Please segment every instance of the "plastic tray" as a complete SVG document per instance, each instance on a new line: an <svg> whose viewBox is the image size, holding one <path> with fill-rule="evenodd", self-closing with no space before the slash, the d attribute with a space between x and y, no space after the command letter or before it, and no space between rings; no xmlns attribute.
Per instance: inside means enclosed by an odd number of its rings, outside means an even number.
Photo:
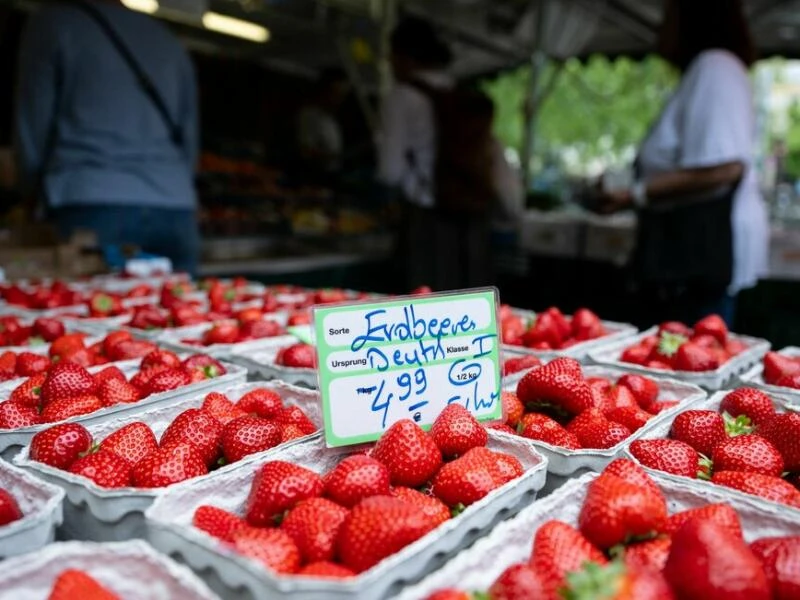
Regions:
<svg viewBox="0 0 800 600"><path fill-rule="evenodd" d="M740 376L739 381L745 386L761 389L769 394L776 394L793 399L795 403L800 404L800 389L795 389L787 387L774 385L765 383L763 376L763 363L756 365L751 369ZM789 346L779 351L780 354L791 357L800 357L800 347Z"/></svg>
<svg viewBox="0 0 800 600"><path fill-rule="evenodd" d="M206 323L201 325L165 330L155 339L158 343L180 352L203 352L218 358L229 358L235 353L246 355L264 349L284 347L296 343L297 339L293 336L286 334L231 344L217 344L206 346L196 346L184 343L183 339L200 339L204 333L213 327L214 323ZM288 319L288 313L273 313L264 318L275 321L284 328Z"/></svg>
<svg viewBox="0 0 800 600"><path fill-rule="evenodd" d="M15 463L65 490L67 498L64 506L65 516L63 531L70 539L80 539L98 541L122 541L126 539L145 537L144 512L164 489L132 489L110 490L99 487L89 480L29 459L29 447L25 447L15 459ZM159 438L163 432L179 414L190 408L196 408L203 404L205 393L191 396L172 404L151 409L141 413L103 422L89 427L94 439L100 441L118 429L134 421L140 421L148 424ZM236 383L216 390L236 400L252 389L267 388L277 391L287 404L299 406L319 428L323 425L318 392L297 388L281 382L263 383ZM244 462L240 462L221 468L218 472L234 469ZM258 455L247 456L243 461L255 460Z"/></svg>
<svg viewBox="0 0 800 600"><path fill-rule="evenodd" d="M240 366L224 363L227 370L225 375L195 383L170 391L152 395L136 403L128 404L120 404L100 410L90 414L74 417L67 420L81 423L85 426L101 423L124 415L139 414L148 408L169 403L189 396L193 396L246 380L247 371ZM0 430L0 457L10 460L23 446L28 445L35 434L44 429L51 427L56 423L50 423L11 430L5 429ZM138 371L139 360L116 364L125 366L121 369L128 379ZM0 401L7 399L13 388L0 389Z"/></svg>
<svg viewBox="0 0 800 600"><path fill-rule="evenodd" d="M18 557L4 562L0 578L0 600L42 600L47 598L58 576L66 569L78 569L86 572L110 590L126 600L219 600L203 582L189 570L155 551L141 540L115 544L99 544L80 542L70 542L54 544L39 552Z"/></svg>
<svg viewBox="0 0 800 600"><path fill-rule="evenodd" d="M320 472L334 466L341 457L342 451L327 449L321 435L267 454L237 470L174 488L161 496L147 512L150 542L161 551L179 557L204 576L209 584L223 597L232 597L244 590L243 596L258 600L278 597L308 600L334 600L342 598L361 598L373 600L395 596L405 585L436 569L446 557L468 546L498 523L530 503L544 484L547 461L532 445L519 438L491 431L489 447L514 454L527 470L523 476L495 491L434 531L359 576L345 582L330 582L302 578L280 577L226 548L213 539L190 526L195 508L206 503L230 510L240 511L247 498L254 473L265 463L272 460L286 460Z"/></svg>
<svg viewBox="0 0 800 600"><path fill-rule="evenodd" d="M535 531L549 520L560 520L575 526L589 485L598 475L591 473L570 481L554 494L519 513L516 517L503 523L493 530L489 536L481 540L420 583L406 589L397 600L422 600L435 591L445 588L455 588L467 591L486 591L506 568L516 563L528 563ZM716 502L727 502L738 512L746 541L752 541L762 537L800 534L800 522L793 520L774 508L768 510L746 498L730 496L719 489L709 490L698 488L690 483L667 480L656 476L656 481L666 496L670 514Z"/></svg>
<svg viewBox="0 0 800 600"><path fill-rule="evenodd" d="M692 482L697 488L711 491L723 490L732 496L746 499L753 504L760 506L765 510L782 511L785 515L790 515L800 524L800 509L783 504L766 500L753 495L729 488L707 481L690 479L644 467L649 473L658 475L666 480L682 482ZM672 414L668 419L662 421L655 427L651 428L639 438L643 439L656 439L668 437L673 422L676 415ZM704 401L692 406L692 410L709 410L718 411L722 401L728 392L724 391L715 394ZM797 405L792 405L791 400L772 395L773 401L777 407L785 409L791 407L797 410ZM635 457L631 454L628 444L625 449L624 456L636 461Z"/></svg>
<svg viewBox="0 0 800 600"><path fill-rule="evenodd" d="M637 336L594 351L589 355L592 362L654 377L667 377L691 383L712 391L718 390L733 382L737 376L751 368L760 361L770 348L770 344L767 340L734 334L732 338L743 342L748 346L747 350L736 356L714 371L699 372L669 371L649 368L638 365L623 362L619 360L621 353L630 345L634 344L648 336L656 335L658 330L654 327Z"/></svg>
<svg viewBox="0 0 800 600"><path fill-rule="evenodd" d="M276 365L275 360L281 348L266 348L258 351L249 351L245 352L237 350L230 355L229 360L246 368L250 374L251 378L258 378L268 381L274 379L282 380L298 386L314 389L318 388L318 374L317 369L307 368L295 368ZM294 343L298 342L295 338Z"/></svg>
<svg viewBox="0 0 800 600"><path fill-rule="evenodd" d="M37 550L54 541L56 528L63 522L62 502L65 494L62 489L40 480L24 471L0 460L0 487L9 491L17 501L23 514L23 518L0 528L0 559ZM0 571L5 572L5 568Z"/></svg>

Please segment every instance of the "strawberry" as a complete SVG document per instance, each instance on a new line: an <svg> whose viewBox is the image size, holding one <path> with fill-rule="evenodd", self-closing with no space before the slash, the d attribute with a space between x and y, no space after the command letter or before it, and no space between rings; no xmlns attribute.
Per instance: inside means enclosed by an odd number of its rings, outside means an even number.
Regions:
<svg viewBox="0 0 800 600"><path fill-rule="evenodd" d="M272 320L252 320L241 323L239 334L239 341L253 340L279 336L285 333L285 330L276 322Z"/></svg>
<svg viewBox="0 0 800 600"><path fill-rule="evenodd" d="M100 451L111 452L127 460L130 465L135 465L142 459L158 449L158 444L155 434L149 426L142 422L133 422L119 429L108 436L102 441L99 447Z"/></svg>
<svg viewBox="0 0 800 600"><path fill-rule="evenodd" d="M712 481L723 486L728 487L778 503L800 508L800 491L782 478L773 476L754 473L726 471L717 471L713 474Z"/></svg>
<svg viewBox="0 0 800 600"><path fill-rule="evenodd" d="M325 491L325 496L345 507L350 508L365 498L378 495L388 495L390 491L390 473L384 464L373 458L365 455L354 455L344 459L324 477Z"/></svg>
<svg viewBox="0 0 800 600"><path fill-rule="evenodd" d="M476 451L480 451L489 458L494 465L498 472L501 484L504 484L523 475L525 470L519 460L513 455L502 452L495 452L480 448Z"/></svg>
<svg viewBox="0 0 800 600"><path fill-rule="evenodd" d="M207 474L208 470L201 455L193 445L186 443L178 443L152 452L142 459L133 467L132 474L133 482L136 487L149 488L158 488L167 486Z"/></svg>
<svg viewBox="0 0 800 600"><path fill-rule="evenodd" d="M293 574L299 570L301 562L301 555L296 545L286 533L278 529L241 528L233 533L234 547L241 554L254 560L278 574Z"/></svg>
<svg viewBox="0 0 800 600"><path fill-rule="evenodd" d="M496 422L486 424L487 429L498 431L506 434L513 435L517 434L517 431L505 423Z"/></svg>
<svg viewBox="0 0 800 600"><path fill-rule="evenodd" d="M559 447L569 449L579 449L581 445L576 435L568 431L556 421L545 415L538 413L530 413L522 419L520 435L526 438L543 442Z"/></svg>
<svg viewBox="0 0 800 600"><path fill-rule="evenodd" d="M795 358L782 355L776 352L768 352L765 356L763 362L764 367L763 376L764 381L769 384L774 384L783 377L797 375L800 371L800 362Z"/></svg>
<svg viewBox="0 0 800 600"><path fill-rule="evenodd" d="M719 315L713 314L698 321L694 326L694 335L708 335L714 338L720 344L724 346L727 342L728 334L728 328L724 320Z"/></svg>
<svg viewBox="0 0 800 600"><path fill-rule="evenodd" d="M287 533L296 544L304 562L332 561L334 557L336 539L349 510L325 498L310 498L297 504L295 508L291 509L280 525L280 529Z"/></svg>
<svg viewBox="0 0 800 600"><path fill-rule="evenodd" d="M372 456L388 468L392 484L409 487L419 487L428 481L437 473L442 462L441 452L436 444L427 433L411 420L405 419L393 424L381 437L372 450Z"/></svg>
<svg viewBox="0 0 800 600"><path fill-rule="evenodd" d="M42 423L41 418L37 409L17 401L8 400L4 402L0 402L0 429L16 429L38 425Z"/></svg>
<svg viewBox="0 0 800 600"><path fill-rule="evenodd" d="M194 527L228 544L233 544L234 540L234 533L239 530L248 527L246 522L239 516L214 506L202 505L195 510L192 523Z"/></svg>
<svg viewBox="0 0 800 600"><path fill-rule="evenodd" d="M23 518L23 514L16 500L9 492L2 488L0 488L0 527L2 527Z"/></svg>
<svg viewBox="0 0 800 600"><path fill-rule="evenodd" d="M283 512L290 509L303 500L310 498L321 496L324 488L323 480L317 473L296 465L282 461L273 461L264 464L258 472L253 482L246 504L246 519L249 524L256 527L265 527L273 524L276 518L280 518Z"/></svg>
<svg viewBox="0 0 800 600"><path fill-rule="evenodd" d="M83 457L74 462L69 469L70 473L86 477L102 488L122 488L131 486L131 464L123 458L112 452L100 450Z"/></svg>
<svg viewBox="0 0 800 600"><path fill-rule="evenodd" d="M239 408L224 394L217 392L209 392L204 399L201 409L207 412L213 416L224 425L226 425L235 419L240 417L247 416L247 413Z"/></svg>
<svg viewBox="0 0 800 600"><path fill-rule="evenodd" d="M121 597L110 591L99 583L86 572L74 569L68 569L61 572L56 579L47 600L74 600L78 598L82 600L121 600Z"/></svg>
<svg viewBox="0 0 800 600"><path fill-rule="evenodd" d="M266 419L274 419L283 407L283 402L279 394L273 390L265 388L257 388L246 393L237 401L237 407L245 412L258 417Z"/></svg>
<svg viewBox="0 0 800 600"><path fill-rule="evenodd" d="M476 448L469 451L461 457L444 465L433 478L431 493L451 508L461 505L468 506L480 500L493 491L503 485L502 478L492 456L492 452L484 448Z"/></svg>
<svg viewBox="0 0 800 600"><path fill-rule="evenodd" d="M415 489L403 487L396 487L391 490L390 495L413 505L437 522L437 525L448 521L452 516L450 508L437 498L419 491Z"/></svg>
<svg viewBox="0 0 800 600"><path fill-rule="evenodd" d="M506 376L531 369L541 365L541 360L534 355L525 355L506 359L503 364L503 375Z"/></svg>
<svg viewBox="0 0 800 600"><path fill-rule="evenodd" d="M91 374L83 367L70 362L59 362L50 369L41 387L41 395L42 401L45 406L56 400L77 396L94 394L96 390L96 383Z"/></svg>
<svg viewBox="0 0 800 600"><path fill-rule="evenodd" d="M619 361L626 363L640 365L647 365L653 348L641 344L637 344L624 349L620 356Z"/></svg>
<svg viewBox="0 0 800 600"><path fill-rule="evenodd" d="M786 387L794 389L800 389L800 373L795 373L797 374L783 376L776 381L774 385L781 387Z"/></svg>
<svg viewBox="0 0 800 600"><path fill-rule="evenodd" d="M101 292L94 292L89 299L89 306L90 314L95 317L106 317L115 316L123 312L123 309L120 298Z"/></svg>
<svg viewBox="0 0 800 600"><path fill-rule="evenodd" d="M300 368L311 369L316 368L316 349L312 346L304 343L300 343L281 349L276 360L277 365L293 368Z"/></svg>
<svg viewBox="0 0 800 600"><path fill-rule="evenodd" d="M33 324L33 334L38 337L42 338L45 342L50 343L63 336L66 332L64 324L59 319L45 318L37 318Z"/></svg>
<svg viewBox="0 0 800 600"><path fill-rule="evenodd" d="M97 358L89 349L81 347L83 348L77 348L65 352L57 358L53 358L53 362L70 362L85 368L93 366Z"/></svg>
<svg viewBox="0 0 800 600"><path fill-rule="evenodd" d="M517 387L517 395L524 405L530 410L540 407L551 407L568 414L577 415L596 404L590 388L582 377L580 364L572 358L558 358L543 366L528 372L520 381Z"/></svg>
<svg viewBox="0 0 800 600"><path fill-rule="evenodd" d="M606 333L601 321L597 315L588 309L583 308L576 310L573 315L571 323L572 333L576 339L582 341L595 339L604 336Z"/></svg>
<svg viewBox="0 0 800 600"><path fill-rule="evenodd" d="M356 575L353 571L339 564L330 562L323 561L309 564L300 569L297 573L298 576L326 579L345 579L353 577Z"/></svg>
<svg viewBox="0 0 800 600"><path fill-rule="evenodd" d="M774 600L791 600L795 598L800 598L800 563L798 559L800 555L800 537L796 536L763 538L750 544L750 548L761 564L771 588Z"/></svg>
<svg viewBox="0 0 800 600"><path fill-rule="evenodd" d="M86 428L77 423L64 423L49 428L39 432L32 437L29 453L30 459L66 471L80 456L88 452L92 445L92 437Z"/></svg>
<svg viewBox="0 0 800 600"><path fill-rule="evenodd" d="M640 408L632 392L626 386L611 385L608 389L606 395L607 397L603 407L605 412L617 408Z"/></svg>
<svg viewBox="0 0 800 600"><path fill-rule="evenodd" d="M643 410L638 405L634 407L620 407L612 409L606 413L607 418L611 421L622 425L632 432L638 431L652 418L651 414Z"/></svg>
<svg viewBox="0 0 800 600"><path fill-rule="evenodd" d="M208 330L203 334L202 341L203 345L228 344L232 344L239 341L240 333L240 329L237 323L233 321L217 322Z"/></svg>
<svg viewBox="0 0 800 600"><path fill-rule="evenodd" d="M676 596L683 600L707 600L711 599L744 600L770 600L771 596L768 583L761 564L743 540L731 533L729 529L714 522L697 519L691 519L680 527L673 536L672 545L664 573Z"/></svg>
<svg viewBox="0 0 800 600"><path fill-rule="evenodd" d="M726 427L723 417L716 412L709 410L689 410L676 415L670 430L670 437L674 439L688 444L701 454L710 457L716 445L727 439Z"/></svg>
<svg viewBox="0 0 800 600"><path fill-rule="evenodd" d="M157 348L154 343L142 340L132 339L120 341L114 344L107 355L108 358L114 361L132 360L145 357Z"/></svg>
<svg viewBox="0 0 800 600"><path fill-rule="evenodd" d="M630 437L631 431L623 425L610 421L598 409L589 409L574 419L566 429L576 436L582 448L610 449Z"/></svg>
<svg viewBox="0 0 800 600"><path fill-rule="evenodd" d="M107 407L119 404L130 404L138 402L141 398L141 393L138 388L126 381L114 378L104 381L98 388L98 396L103 406Z"/></svg>
<svg viewBox="0 0 800 600"><path fill-rule="evenodd" d="M628 374L621 377L617 382L617 386L628 388L633 395L636 401L642 409L648 410L651 405L657 402L659 394L659 386L655 381L645 376L633 374Z"/></svg>
<svg viewBox="0 0 800 600"><path fill-rule="evenodd" d="M151 395L166 392L191 384L190 378L186 371L180 368L167 368L154 374L147 383L146 394Z"/></svg>
<svg viewBox="0 0 800 600"><path fill-rule="evenodd" d="M127 379L121 370L115 366L109 366L98 372L93 375L96 385L99 389L105 381L110 380L127 381Z"/></svg>
<svg viewBox="0 0 800 600"><path fill-rule="evenodd" d="M514 392L502 391L501 396L504 416L508 425L513 428L516 428L525 411L525 407Z"/></svg>
<svg viewBox="0 0 800 600"><path fill-rule="evenodd" d="M22 375L23 374L18 372L17 361L17 355L13 352L7 351L0 354L0 381L6 381L14 378L18 375Z"/></svg>
<svg viewBox="0 0 800 600"><path fill-rule="evenodd" d="M289 442L293 440L301 438L306 436L307 434L302 431L297 425L290 424L288 425L281 425L281 438L280 442L281 444Z"/></svg>
<svg viewBox="0 0 800 600"><path fill-rule="evenodd" d="M666 332L659 333L657 344L653 346L647 362L653 361L660 362L671 368L675 366L675 362L679 349L688 342L687 338L683 336Z"/></svg>
<svg viewBox="0 0 800 600"><path fill-rule="evenodd" d="M671 538L667 537L658 537L653 539L629 545L625 548L624 555L624 563L630 569L635 571L646 570L653 570L661 572L666 564L671 546Z"/></svg>
<svg viewBox="0 0 800 600"><path fill-rule="evenodd" d="M785 462L786 470L792 472L800 470L800 415L793 413L783 413L775 416L758 427L756 433L771 442L780 452Z"/></svg>
<svg viewBox="0 0 800 600"><path fill-rule="evenodd" d="M640 465L633 461L628 459L616 459L607 465L602 474L609 474L620 478L631 484L648 489L657 495L661 495L661 490L646 471Z"/></svg>
<svg viewBox="0 0 800 600"><path fill-rule="evenodd" d="M132 336L128 331L116 331L109 334L102 340L103 354L110 357L112 353L111 349L119 342L124 341L131 340Z"/></svg>
<svg viewBox="0 0 800 600"><path fill-rule="evenodd" d="M542 598L558 598L559 590L565 586L567 574L576 571L583 567L587 563L606 564L607 560L603 553L597 548L579 531L570 525L560 521L551 520L546 522L535 531L533 543L533 550L529 561L530 565L541 578L545 587L546 593Z"/></svg>
<svg viewBox="0 0 800 600"><path fill-rule="evenodd" d="M193 381L211 379L227 374L227 369L217 360L207 355L197 354L189 357L183 361L182 365L183 369L187 371Z"/></svg>
<svg viewBox="0 0 800 600"><path fill-rule="evenodd" d="M693 334L693 330L683 323L676 321L668 321L662 323L659 327L658 334L667 333L679 335L689 339Z"/></svg>
<svg viewBox="0 0 800 600"><path fill-rule="evenodd" d="M41 355L28 352L22 352L16 359L16 372L18 376L29 377L46 372L50 366L50 361L48 357Z"/></svg>
<svg viewBox="0 0 800 600"><path fill-rule="evenodd" d="M708 504L695 508L685 510L674 514L669 517L665 531L666 534L673 535L686 522L692 519L699 519L705 521L712 521L722 526L728 528L737 538L742 538L742 530L740 520L738 514L730 505L721 503Z"/></svg>
<svg viewBox="0 0 800 600"><path fill-rule="evenodd" d="M42 386L46 379L46 374L40 374L29 378L12 391L9 397L9 401L30 407L38 408L41 403L41 396Z"/></svg>
<svg viewBox="0 0 800 600"><path fill-rule="evenodd" d="M286 406L279 411L274 420L276 424L285 427L289 425L293 425L300 429L305 435L309 435L317 431L317 427L298 406Z"/></svg>
<svg viewBox="0 0 800 600"><path fill-rule="evenodd" d="M437 521L413 505L400 499L383 496L377 496L363 500L353 508L342 526L337 542L337 551L342 563L357 573L363 572L422 537L437 527Z"/></svg>
<svg viewBox="0 0 800 600"><path fill-rule="evenodd" d="M675 356L674 367L676 370L694 372L711 371L717 369L721 364L719 358L712 350L703 347L691 342L688 342L681 345Z"/></svg>
<svg viewBox="0 0 800 600"><path fill-rule="evenodd" d="M103 405L97 396L91 395L78 395L55 400L46 405L41 414L42 421L46 423L53 423L66 420L73 417L92 413L102 409Z"/></svg>
<svg viewBox="0 0 800 600"><path fill-rule="evenodd" d="M77 349L85 348L84 341L87 336L82 333L73 333L69 334L63 335L51 343L48 353L52 359L60 358L64 355Z"/></svg>
<svg viewBox="0 0 800 600"><path fill-rule="evenodd" d="M440 450L444 458L452 458L463 455L472 448L484 446L488 443L488 435L484 427L463 405L454 403L449 405L439 414L430 431L430 435Z"/></svg>
<svg viewBox="0 0 800 600"><path fill-rule="evenodd" d="M646 467L672 474L697 479L699 466L699 455L691 446L678 440L658 439L650 440L636 440L630 444L630 452L640 463Z"/></svg>
<svg viewBox="0 0 800 600"><path fill-rule="evenodd" d="M537 315L531 326L522 336L522 341L524 345L530 348L534 348L541 344L543 344L550 348L559 348L564 339L558 325L553 315L546 312Z"/></svg>
<svg viewBox="0 0 800 600"><path fill-rule="evenodd" d="M719 410L722 413L727 413L733 417L737 417L741 415L748 417L753 424L758 425L764 423L776 414L774 405L770 397L759 390L751 388L739 388L727 394L721 402Z"/></svg>
<svg viewBox="0 0 800 600"><path fill-rule="evenodd" d="M543 580L535 570L526 564L513 564L505 569L489 588L488 595L492 600L518 600L548 598ZM470 600L471 596L466 595L467 600ZM435 597L431 596L427 600Z"/></svg>
<svg viewBox="0 0 800 600"><path fill-rule="evenodd" d="M729 438L716 445L712 457L715 469L722 471L739 471L764 474L779 477L784 469L784 462L779 450L770 442L761 436L752 434Z"/></svg>
<svg viewBox="0 0 800 600"><path fill-rule="evenodd" d="M270 449L281 443L282 431L280 426L273 422L250 416L243 416L231 421L225 426L221 440L222 450L226 463L230 464L250 455Z"/></svg>
<svg viewBox="0 0 800 600"><path fill-rule="evenodd" d="M666 503L662 495L653 493L650 489L638 486L614 475L605 473L590 483L579 517L579 528L586 538L600 548L606 549L626 541L633 537L645 536L663 530L667 519L667 510Z"/></svg>
<svg viewBox="0 0 800 600"><path fill-rule="evenodd" d="M175 353L162 349L156 349L144 356L140 364L140 369L144 369L163 366L173 368L179 368L181 365L181 360Z"/></svg>
<svg viewBox="0 0 800 600"><path fill-rule="evenodd" d="M661 573L653 569L641 570L629 568L623 561L615 561L605 566L601 566L594 563L589 563L583 566L581 570L568 574L566 587L562 592L565 598L575 599L588 598L604 598L610 600L676 600L669 585Z"/></svg>
<svg viewBox="0 0 800 600"><path fill-rule="evenodd" d="M221 445L224 428L220 422L210 414L200 409L189 409L178 415L175 419L163 433L159 445L164 448L183 443L189 443L194 446L205 464L209 468L215 464L221 455Z"/></svg>

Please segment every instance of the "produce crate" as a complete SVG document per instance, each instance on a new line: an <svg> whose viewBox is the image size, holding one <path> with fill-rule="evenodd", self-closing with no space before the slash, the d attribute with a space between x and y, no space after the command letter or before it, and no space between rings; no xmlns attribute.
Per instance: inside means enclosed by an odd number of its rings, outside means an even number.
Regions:
<svg viewBox="0 0 800 600"><path fill-rule="evenodd" d="M342 581L329 581L277 576L255 563L233 552L191 526L192 517L197 506L209 503L234 512L243 508L254 475L264 463L275 460L285 460L322 473L333 466L342 458L341 449L327 449L321 434L266 454L236 470L176 487L161 496L147 512L150 542L161 551L179 558L205 577L207 582L224 597L232 597L244 590L246 597L258 600L278 597L311 600L334 600L342 598L361 598L373 600L393 597L406 585L437 569L445 558L468 546L503 520L529 504L544 485L547 462L530 444L520 438L490 431L489 447L516 456L526 470L523 476L503 486L424 537L355 578Z"/></svg>
<svg viewBox="0 0 800 600"><path fill-rule="evenodd" d="M156 342L179 352L202 352L221 359L228 359L235 353L246 355L267 348L288 346L296 342L296 338L288 334L230 344L217 344L206 346L197 346L183 342L184 339L199 339L207 331L213 327L215 323L206 323L194 326L165 330L156 338ZM288 313L275 313L265 316L265 320L273 320L285 328L288 317Z"/></svg>
<svg viewBox="0 0 800 600"><path fill-rule="evenodd" d="M552 495L534 504L494 529L489 536L479 541L418 584L406 589L396 600L422 600L435 591L445 588L455 588L468 591L486 591L506 568L516 563L528 563L535 531L550 520L559 520L575 526L589 485L599 475L591 473L569 482ZM768 509L748 499L728 494L720 488L710 490L698 487L687 481L676 481L655 477L656 482L665 494L670 514L711 503L722 502L730 505L739 513L746 541L751 541L758 538L772 536L800 535L800 523L774 508Z"/></svg>
<svg viewBox="0 0 800 600"><path fill-rule="evenodd" d="M314 389L318 388L318 369L287 367L275 364L275 360L281 348L267 348L256 351L244 351L236 350L230 355L229 360L246 368L251 378L269 381L275 379L281 380L299 386ZM294 339L295 344L300 340Z"/></svg>
<svg viewBox="0 0 800 600"><path fill-rule="evenodd" d="M65 517L63 531L69 538L97 541L122 541L128 539L145 537L144 512L165 489L105 489L84 478L29 459L29 446L21 451L15 459L16 464L37 476L65 490L67 498L64 507ZM177 416L186 410L201 407L206 392L186 397L176 403L155 407L143 412L92 424L88 429L96 441L103 439L121 427L139 420L150 426L158 439ZM277 391L287 404L300 407L319 428L323 425L318 393L279 382L263 383L236 383L213 390L226 394L231 400L237 400L251 389L266 388ZM258 455L251 455L236 463L220 468L217 472L224 472L238 467L248 461L256 460Z"/></svg>
<svg viewBox="0 0 800 600"><path fill-rule="evenodd" d="M0 528L0 559L39 550L54 540L56 529L63 521L62 503L64 499L64 493L62 489L47 483L3 461L0 461L0 487L9 491L18 503L23 514L21 519ZM7 562L0 572L7 572Z"/></svg>
<svg viewBox="0 0 800 600"><path fill-rule="evenodd" d="M5 561L0 576L0 600L40 600L48 597L57 578L65 569L78 569L86 572L102 585L126 600L219 600L198 577L188 569L159 554L144 542L133 541L113 544L99 544L80 542L70 542L54 544L38 552Z"/></svg>
<svg viewBox="0 0 800 600"><path fill-rule="evenodd" d="M739 379L743 386L758 388L771 395L778 395L790 398L797 404L800 404L800 389L795 389L787 387L768 384L763 380L763 363L760 363L741 375ZM795 358L800 356L800 347L788 346L778 352L783 355Z"/></svg>
<svg viewBox="0 0 800 600"><path fill-rule="evenodd" d="M573 213L555 212L548 212L529 210L522 217L519 237L521 247L528 252L544 256L550 256L564 258L578 258L581 253L581 233L583 226L583 220L581 216Z"/></svg>
<svg viewBox="0 0 800 600"><path fill-rule="evenodd" d="M647 337L657 334L659 328L655 327L634 337L607 346L591 352L589 356L590 360L596 364L618 368L630 372L638 373L653 377L667 377L694 384L712 391L722 389L734 382L736 377L756 365L770 349L770 344L767 340L741 335L731 334L731 338L742 342L748 346L747 350L736 356L714 371L696 372L660 370L623 362L619 360L622 353L628 346L635 344Z"/></svg>

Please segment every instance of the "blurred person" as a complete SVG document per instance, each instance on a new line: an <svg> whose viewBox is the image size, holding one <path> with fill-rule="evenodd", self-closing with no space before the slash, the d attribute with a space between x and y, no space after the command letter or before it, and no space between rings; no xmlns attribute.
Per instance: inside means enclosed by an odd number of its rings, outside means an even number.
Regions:
<svg viewBox="0 0 800 600"><path fill-rule="evenodd" d="M349 92L349 85L345 72L337 68L328 68L322 71L315 85L311 101L299 111L297 122L297 143L300 156L306 164L325 172L332 172L341 169L343 154L343 138L340 124L337 115Z"/></svg>
<svg viewBox="0 0 800 600"><path fill-rule="evenodd" d="M647 297L670 313L659 316L691 321L716 312L732 326L737 295L741 290L755 286L768 269L769 229L767 211L760 191L754 166L756 125L753 93L747 71L754 61L754 51L740 0L667 0L659 44L659 54L680 70L682 77L678 88L640 147L636 165L638 178L631 188L609 194L607 211L633 207L639 211L640 230L635 261Z"/></svg>
<svg viewBox="0 0 800 600"><path fill-rule="evenodd" d="M190 57L172 33L154 18L128 10L115 0L98 0L43 7L30 18L21 46L16 124L19 166L26 185L34 190L63 237L78 229L96 232L100 246L135 245L144 251L170 258L176 270L195 273L199 250L196 198L193 177L199 147L198 112L195 77Z"/></svg>

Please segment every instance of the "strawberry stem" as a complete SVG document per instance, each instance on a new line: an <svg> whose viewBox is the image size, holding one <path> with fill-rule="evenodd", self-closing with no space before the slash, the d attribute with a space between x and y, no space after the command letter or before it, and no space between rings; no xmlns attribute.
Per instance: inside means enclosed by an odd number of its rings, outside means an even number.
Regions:
<svg viewBox="0 0 800 600"><path fill-rule="evenodd" d="M738 417L734 418L726 412L722 414L725 425L726 434L730 437L735 437L751 433L754 428L751 419L745 415L739 415Z"/></svg>

